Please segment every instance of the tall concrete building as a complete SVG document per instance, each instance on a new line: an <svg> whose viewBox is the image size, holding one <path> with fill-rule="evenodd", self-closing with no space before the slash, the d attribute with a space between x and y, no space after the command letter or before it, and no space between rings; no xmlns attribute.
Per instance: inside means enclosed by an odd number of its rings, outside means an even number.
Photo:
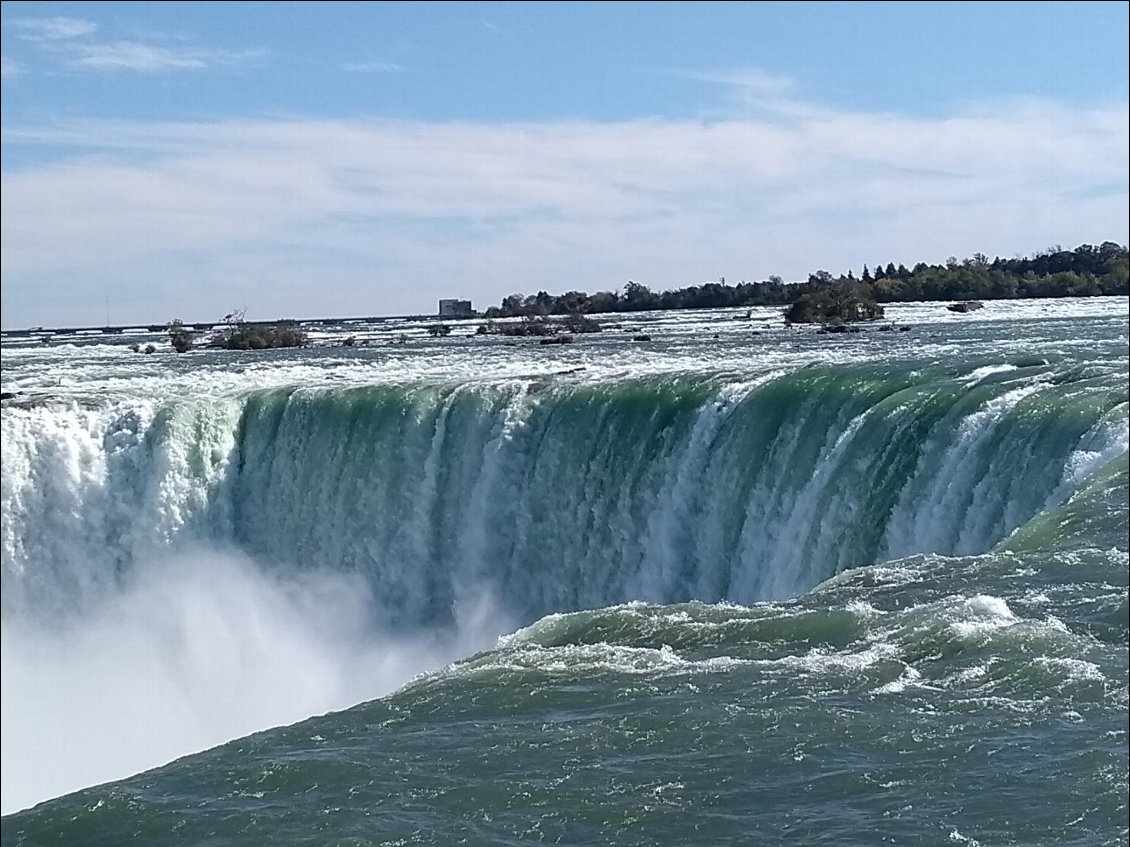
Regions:
<svg viewBox="0 0 1130 847"><path fill-rule="evenodd" d="M438 311L439 317L454 318L469 318L474 316L474 311L472 307L472 302L468 300L450 299L440 299L438 302Z"/></svg>

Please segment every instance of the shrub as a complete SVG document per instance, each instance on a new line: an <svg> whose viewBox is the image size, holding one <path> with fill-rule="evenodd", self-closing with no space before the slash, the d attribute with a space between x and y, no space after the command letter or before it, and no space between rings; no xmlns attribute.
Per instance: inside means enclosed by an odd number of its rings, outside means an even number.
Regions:
<svg viewBox="0 0 1130 847"><path fill-rule="evenodd" d="M785 311L786 323L814 323L835 324L866 320L873 320L883 317L884 308L876 302L868 287L857 283L844 283L825 287L801 296Z"/></svg>
<svg viewBox="0 0 1130 847"><path fill-rule="evenodd" d="M273 323L252 323L242 322L225 324L212 338L209 343L210 347L233 350L254 350L297 347L305 346L308 342L307 334L301 330L294 320L284 320Z"/></svg>
<svg viewBox="0 0 1130 847"><path fill-rule="evenodd" d="M175 319L167 325L171 345L176 352L181 353L187 352L193 346L194 340L194 331L186 327L181 319Z"/></svg>
<svg viewBox="0 0 1130 847"><path fill-rule="evenodd" d="M567 332L580 334L581 333L587 333L600 332L602 328L598 322L586 316L579 313L572 313L565 318L562 325Z"/></svg>

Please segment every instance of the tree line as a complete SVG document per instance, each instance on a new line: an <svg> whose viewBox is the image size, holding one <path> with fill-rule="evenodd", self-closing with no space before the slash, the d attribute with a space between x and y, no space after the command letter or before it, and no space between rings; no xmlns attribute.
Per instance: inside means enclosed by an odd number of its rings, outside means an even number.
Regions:
<svg viewBox="0 0 1130 847"><path fill-rule="evenodd" d="M554 296L542 290L533 295L511 294L484 312L485 318L582 314L680 309L771 306L788 306L806 295L815 295L831 286L848 286L862 298L880 303L896 302L1011 299L1022 298L1128 295L1129 262L1127 246L1107 241L1096 247L1085 243L1072 251L1056 247L1028 258L990 259L982 253L960 261L953 256L939 266L919 262L912 268L891 262L862 267L859 277L852 270L837 277L824 270L813 272L805 282L786 283L776 275L765 281L728 284L723 280L656 293L641 283L629 281L620 292L602 291L591 294L577 290Z"/></svg>

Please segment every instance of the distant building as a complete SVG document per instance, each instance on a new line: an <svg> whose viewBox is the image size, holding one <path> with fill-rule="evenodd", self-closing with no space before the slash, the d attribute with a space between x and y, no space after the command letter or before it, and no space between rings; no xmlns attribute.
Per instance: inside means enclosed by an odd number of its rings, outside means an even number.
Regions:
<svg viewBox="0 0 1130 847"><path fill-rule="evenodd" d="M468 300L450 299L440 299L438 302L439 309L438 310L439 317L448 318L467 318L474 317L475 313L472 307L472 302Z"/></svg>

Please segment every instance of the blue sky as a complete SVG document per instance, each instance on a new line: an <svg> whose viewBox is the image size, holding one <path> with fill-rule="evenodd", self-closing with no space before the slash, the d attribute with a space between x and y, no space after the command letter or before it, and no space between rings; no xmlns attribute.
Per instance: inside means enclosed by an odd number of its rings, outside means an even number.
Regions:
<svg viewBox="0 0 1130 847"><path fill-rule="evenodd" d="M211 319L238 307L254 318L432 312L439 296L469 297L481 308L512 292L615 289L631 278L659 289L718 279L804 278L810 271L961 256L1026 254L1057 244L1128 240L1127 3L1046 3L6 3L2 4L2 320L5 327L113 322Z"/></svg>

